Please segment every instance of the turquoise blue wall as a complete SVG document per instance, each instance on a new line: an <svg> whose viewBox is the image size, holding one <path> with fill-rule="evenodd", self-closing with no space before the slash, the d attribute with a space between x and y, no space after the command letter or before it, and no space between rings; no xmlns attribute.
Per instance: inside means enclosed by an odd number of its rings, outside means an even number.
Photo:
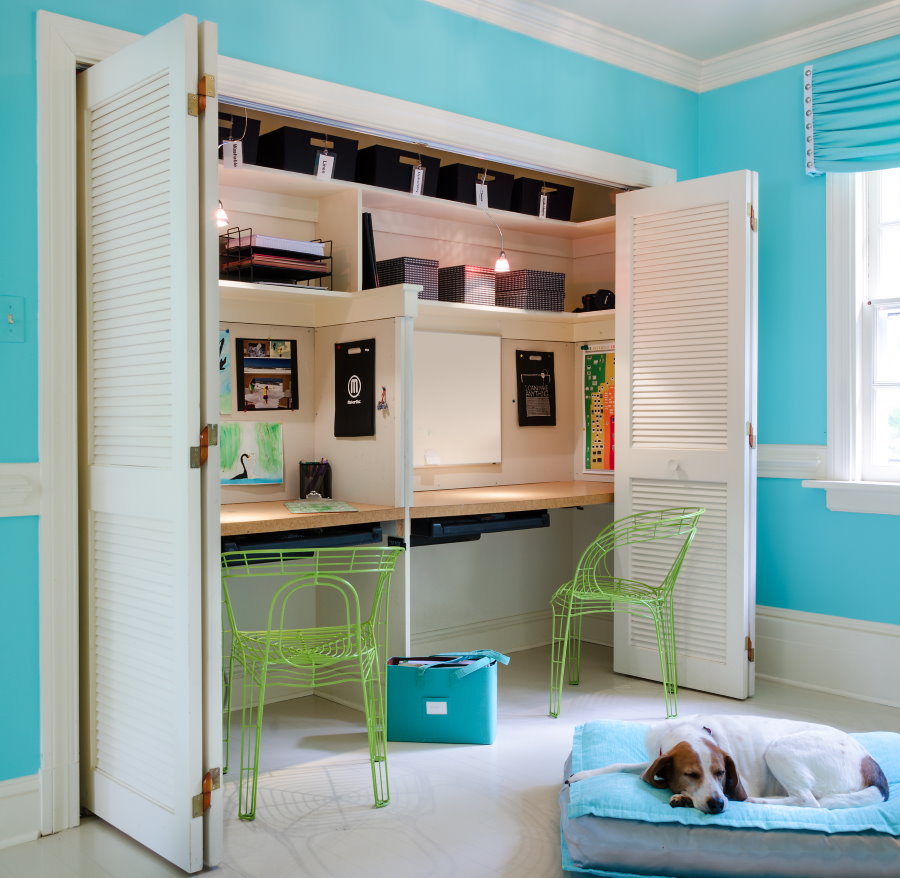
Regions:
<svg viewBox="0 0 900 878"><path fill-rule="evenodd" d="M791 68L700 95L698 174L709 175L744 168L759 171L759 440L763 444L826 444L826 314L825 179L805 177L802 120L802 67ZM802 488L798 480L760 479L758 492L757 599L763 605L900 625L896 547L900 541L900 516L837 513L827 510L824 491Z"/></svg>
<svg viewBox="0 0 900 878"><path fill-rule="evenodd" d="M36 249L35 26L37 8L143 34L184 12L217 22L222 54L425 104L678 169L680 179L697 175L697 95L444 10L421 0L238 0L131 0L122 4L99 0L65 0L43 3L32 0L4 0L0 48L4 119L15 120L4 139L5 178L2 241L17 258L4 260L4 289L27 299L27 342L0 346L0 373L5 391L0 398L0 463L30 462L38 459L37 378L40 353L36 340L37 253ZM0 698L6 709L0 729L0 780L32 774L39 769L38 598L38 545L36 521L30 519L0 519L0 587L4 610L4 644L0 659Z"/></svg>

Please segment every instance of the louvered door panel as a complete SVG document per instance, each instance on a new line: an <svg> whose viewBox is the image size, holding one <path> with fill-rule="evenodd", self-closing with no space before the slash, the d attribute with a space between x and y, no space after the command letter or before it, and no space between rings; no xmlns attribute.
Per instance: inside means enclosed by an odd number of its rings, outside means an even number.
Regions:
<svg viewBox="0 0 900 878"><path fill-rule="evenodd" d="M746 423L755 420L755 235L748 225L748 205L755 202L755 175L739 173L625 194L617 202L617 387L616 516L672 506L702 506L707 510L680 574L675 593L677 655L681 685L741 697L752 693L752 675L745 651L745 637L752 633L754 596L755 458L746 440ZM660 679L657 645L652 622L620 613L615 620L615 667L619 672ZM616 558L617 571L628 578L658 583L670 560L651 544L633 547Z"/></svg>
<svg viewBox="0 0 900 878"><path fill-rule="evenodd" d="M685 560L675 594L676 620L676 634L679 656L721 663L726 652L726 627L727 599L721 561L726 551L726 499L724 486L715 484L655 482L635 479L632 489L633 511L637 512L669 507L701 505L706 509L703 524ZM630 555L630 567L635 578L641 581L660 582L671 564L671 555L652 543L633 546ZM629 643L634 647L649 651L651 663L657 661L657 645L653 623L642 617L632 617L628 629Z"/></svg>
<svg viewBox="0 0 900 878"><path fill-rule="evenodd" d="M722 447L727 440L724 414L727 409L727 301L728 297L727 204L711 209L707 206L634 219L635 270L633 275L632 304L634 325L631 366L632 394L631 441L635 447ZM685 284L703 282L701 295ZM700 344L696 336L698 330L704 333Z"/></svg>
<svg viewBox="0 0 900 878"><path fill-rule="evenodd" d="M86 692L89 735L85 800L90 810L189 872L203 866L203 821L192 815L192 797L199 792L202 775L202 737L201 512L199 472L190 468L190 446L199 442L199 399L198 146L197 121L186 114L187 93L197 86L197 22L186 15L78 75L82 170L82 454L87 488L82 509Z"/></svg>

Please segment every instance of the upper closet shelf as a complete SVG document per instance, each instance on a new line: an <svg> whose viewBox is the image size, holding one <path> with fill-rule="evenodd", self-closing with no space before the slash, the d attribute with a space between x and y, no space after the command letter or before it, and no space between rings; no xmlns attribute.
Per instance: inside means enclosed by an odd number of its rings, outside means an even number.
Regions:
<svg viewBox="0 0 900 878"><path fill-rule="evenodd" d="M220 167L219 185L305 198L320 198L343 191L356 190L361 193L363 210L384 210L431 217L452 222L461 222L492 227L496 221L505 231L521 231L567 239L575 239L613 233L615 228L615 217L608 217L580 222L568 222L491 208L490 215L476 206L429 196L416 196L408 193L357 183L328 179L321 179L310 175L250 165L237 169Z"/></svg>
<svg viewBox="0 0 900 878"><path fill-rule="evenodd" d="M254 284L231 281L219 281L221 317L228 322L273 322L260 316L264 312L278 311L278 322L288 325L316 327L399 317L412 317L416 329L487 334L510 338L580 343L613 338L615 312L611 310L579 313L538 311L492 306L424 300L416 297L420 287L408 283L354 292L331 291L313 287Z"/></svg>

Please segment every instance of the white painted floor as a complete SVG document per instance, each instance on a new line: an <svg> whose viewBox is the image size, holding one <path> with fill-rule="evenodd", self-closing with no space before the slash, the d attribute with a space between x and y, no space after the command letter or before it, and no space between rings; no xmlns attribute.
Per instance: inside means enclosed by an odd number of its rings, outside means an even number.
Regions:
<svg viewBox="0 0 900 878"><path fill-rule="evenodd" d="M513 654L509 666L499 668L499 720L497 741L490 746L390 743L389 750L392 802L385 809L374 810L362 715L314 696L268 707L257 819L250 824L234 819L236 792L229 782L226 791L226 850L223 864L208 873L223 878L362 878L561 878L556 794L575 725L592 719L613 718L654 721L663 715L660 685L611 673L611 650L586 645L581 687L566 687L560 719L547 717L549 647ZM79 828L0 852L0 878L151 878L184 874L96 818L87 818ZM742 702L685 690L680 693L680 714L699 712L756 713L825 722L851 731L900 730L900 710L759 680L755 698Z"/></svg>

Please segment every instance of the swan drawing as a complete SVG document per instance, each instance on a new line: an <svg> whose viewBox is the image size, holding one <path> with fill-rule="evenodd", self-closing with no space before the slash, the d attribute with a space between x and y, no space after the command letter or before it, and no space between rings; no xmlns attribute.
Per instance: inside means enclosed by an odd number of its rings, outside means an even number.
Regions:
<svg viewBox="0 0 900 878"><path fill-rule="evenodd" d="M240 462L244 471L230 478L232 480L247 479L248 477L247 465L246 464L245 459L249 459L250 455L245 453L240 456Z"/></svg>

